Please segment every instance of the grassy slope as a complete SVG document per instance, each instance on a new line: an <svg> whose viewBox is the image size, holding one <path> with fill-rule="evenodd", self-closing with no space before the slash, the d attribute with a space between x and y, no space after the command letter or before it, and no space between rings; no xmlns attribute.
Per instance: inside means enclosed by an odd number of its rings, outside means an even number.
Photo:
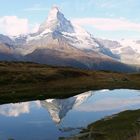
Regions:
<svg viewBox="0 0 140 140"><path fill-rule="evenodd" d="M140 89L140 74L126 74L109 72L99 71L101 72L93 71L83 70L71 68L59 67L53 67L45 65L41 65L32 63L14 62L0 62L0 103L14 102L30 100L39 99L52 98L56 97L63 98L71 96L91 89L102 89L106 88L110 89L119 88L127 88Z"/></svg>
<svg viewBox="0 0 140 140"><path fill-rule="evenodd" d="M140 115L140 110L136 110L138 111L127 111L123 112L112 118L105 119L100 121L98 121L95 123L90 125L89 128L90 130L100 132L103 134L104 134L104 139L101 140L107 139L110 140L128 140L133 138L131 137L135 137L140 131L140 121L139 123Z"/></svg>
<svg viewBox="0 0 140 140"><path fill-rule="evenodd" d="M92 124L91 124L84 130L79 134L74 137L70 138L64 138L62 139L69 140L140 140L140 118L139 113L140 115L140 110L137 110L133 111L127 111L120 113L119 114L115 116L111 116L104 119L98 121Z"/></svg>

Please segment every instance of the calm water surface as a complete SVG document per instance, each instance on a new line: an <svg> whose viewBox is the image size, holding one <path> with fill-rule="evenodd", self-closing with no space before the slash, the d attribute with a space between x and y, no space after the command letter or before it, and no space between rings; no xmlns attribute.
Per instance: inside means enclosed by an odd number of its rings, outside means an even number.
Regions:
<svg viewBox="0 0 140 140"><path fill-rule="evenodd" d="M28 102L13 104L0 105L0 140L7 140L11 138L15 140L56 140L60 137L64 137L73 135L79 132L83 128L89 124L102 118L125 110L140 109L140 91L132 90L126 90L122 89L120 90L116 90L108 91L110 90L93 91L89 91L73 97L65 99L49 99L41 101L36 101Z"/></svg>

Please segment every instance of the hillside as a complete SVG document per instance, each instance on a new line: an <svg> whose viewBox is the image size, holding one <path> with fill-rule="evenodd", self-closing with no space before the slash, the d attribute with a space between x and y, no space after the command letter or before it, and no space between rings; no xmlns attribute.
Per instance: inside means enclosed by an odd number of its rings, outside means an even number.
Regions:
<svg viewBox="0 0 140 140"><path fill-rule="evenodd" d="M52 98L63 98L78 94L79 93L90 90L102 89L106 89L125 88L140 89L140 74L130 74L120 73L105 71L97 71L83 70L65 67L55 67L46 65L42 65L34 63L16 62L0 62L0 103L24 101L29 100L41 99Z"/></svg>
<svg viewBox="0 0 140 140"><path fill-rule="evenodd" d="M111 116L109 116L103 119L98 121L91 124L85 129L80 133L74 137L67 138L63 138L63 140L85 140L90 139L88 140L93 140L93 136L94 138L94 140L139 140L140 138L140 125L139 116L140 110L135 110L131 111L125 111L115 115Z"/></svg>

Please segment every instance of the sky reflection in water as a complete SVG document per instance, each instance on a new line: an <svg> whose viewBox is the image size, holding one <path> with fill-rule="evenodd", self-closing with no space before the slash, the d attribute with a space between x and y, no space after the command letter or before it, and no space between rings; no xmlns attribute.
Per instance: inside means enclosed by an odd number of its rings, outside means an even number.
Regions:
<svg viewBox="0 0 140 140"><path fill-rule="evenodd" d="M68 136L79 132L81 128L85 127L89 124L106 116L126 110L135 109L140 109L140 92L135 90L126 90L122 89L120 90L116 90L108 91L110 90L92 91L86 92L82 94L70 98L64 99L49 99L42 101L36 101L28 102L13 104L0 105L0 139L8 140L8 138L13 138L16 140L32 140L30 139L37 140L54 140L64 136Z"/></svg>

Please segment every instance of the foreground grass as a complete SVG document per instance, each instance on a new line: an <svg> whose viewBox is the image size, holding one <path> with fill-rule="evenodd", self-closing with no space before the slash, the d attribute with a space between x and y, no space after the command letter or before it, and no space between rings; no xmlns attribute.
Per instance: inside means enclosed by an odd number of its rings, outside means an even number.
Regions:
<svg viewBox="0 0 140 140"><path fill-rule="evenodd" d="M92 71L76 69L72 68L60 67L54 67L45 65L41 65L33 63L15 62L0 62L0 104L5 103L11 102L15 102L31 100L39 99L54 98L64 98L84 92L88 90L105 89L127 88L132 89L140 89L140 74L128 74L111 72L103 71Z"/></svg>
<svg viewBox="0 0 140 140"><path fill-rule="evenodd" d="M69 138L62 138L65 140L140 140L140 110L136 110L134 111L126 111L118 114L114 116L111 116L104 119L98 121L92 124L91 124L84 130L79 134L77 136Z"/></svg>

